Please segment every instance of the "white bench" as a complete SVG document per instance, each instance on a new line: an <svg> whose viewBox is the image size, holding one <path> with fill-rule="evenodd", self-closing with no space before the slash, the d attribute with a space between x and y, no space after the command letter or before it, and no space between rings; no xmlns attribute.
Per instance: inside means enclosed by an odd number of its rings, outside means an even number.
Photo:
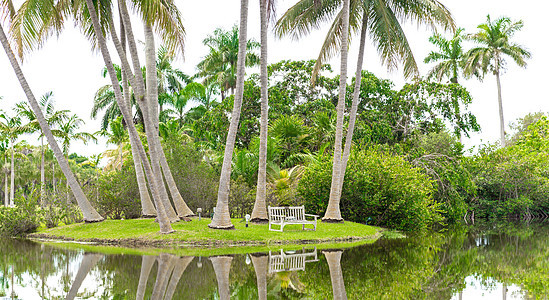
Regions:
<svg viewBox="0 0 549 300"><path fill-rule="evenodd" d="M269 222L269 230L274 231L278 231L282 232L285 225L292 224L302 224L302 230L310 230L316 231L317 221L318 215L306 214L304 212L304 206L284 207L274 207L268 206ZM308 224L313 225L312 230L304 227ZM280 226L280 229L275 229L271 227L274 225ZM315 220L307 220L306 217L313 217Z"/></svg>

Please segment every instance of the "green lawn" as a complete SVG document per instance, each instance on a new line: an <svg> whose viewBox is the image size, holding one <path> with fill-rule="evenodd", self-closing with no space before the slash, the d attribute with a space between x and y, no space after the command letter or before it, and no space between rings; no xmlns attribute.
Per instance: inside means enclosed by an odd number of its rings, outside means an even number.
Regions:
<svg viewBox="0 0 549 300"><path fill-rule="evenodd" d="M85 224L81 223L58 227L50 229L42 229L36 234L29 235L32 237L45 237L70 239L77 241L86 241L107 242L114 244L129 245L128 241L139 241L141 245L149 243L155 246L163 244L167 246L190 245L250 246L262 246L280 244L329 243L339 243L347 241L374 240L380 236L380 228L349 222L337 224L318 222L317 231L302 231L300 225L285 226L284 232L274 232L268 230L268 225L251 225L246 229L245 223L238 219L231 220L237 229L233 230L215 230L208 227L210 219L194 220L190 222L179 222L171 225L177 232L170 234L160 234L158 224L151 219L134 219L132 220L108 220L98 223Z"/></svg>

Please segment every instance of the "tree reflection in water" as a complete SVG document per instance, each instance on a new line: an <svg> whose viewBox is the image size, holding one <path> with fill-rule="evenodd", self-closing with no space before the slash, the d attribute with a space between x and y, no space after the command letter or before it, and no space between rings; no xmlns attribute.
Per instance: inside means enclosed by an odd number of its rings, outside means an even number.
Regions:
<svg viewBox="0 0 549 300"><path fill-rule="evenodd" d="M371 244L343 250L325 250L312 252L312 248L296 251L272 250L271 256L267 253L256 253L241 255L196 258L171 254L149 255L145 256L96 253L65 249L63 245L51 246L23 240L4 239L0 241L0 297L10 297L12 292L21 299L74 299L79 298L102 299L269 299L448 299L465 299L490 294L502 298L516 296L534 298L549 298L549 227L544 225L490 225L452 228L442 233L430 233L404 239L383 239ZM299 264L302 254L310 255L311 262ZM276 269L271 263L278 263Z"/></svg>

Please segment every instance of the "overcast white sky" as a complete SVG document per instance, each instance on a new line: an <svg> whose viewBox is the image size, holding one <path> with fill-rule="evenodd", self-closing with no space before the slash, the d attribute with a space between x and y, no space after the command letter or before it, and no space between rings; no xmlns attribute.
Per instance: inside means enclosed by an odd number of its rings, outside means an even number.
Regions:
<svg viewBox="0 0 549 300"><path fill-rule="evenodd" d="M549 111L549 95L544 92L548 77L549 61L549 43L547 35L547 13L549 5L546 1L536 0L441 0L451 11L458 26L464 27L467 33L476 31L476 26L485 21L488 13L494 18L504 15L516 20L522 19L525 25L522 31L516 34L514 40L527 47L533 55L526 69L521 69L510 63L507 71L502 77L502 92L506 124L530 112ZM93 132L99 130L99 120L91 120L89 116L95 91L109 81L101 77L103 61L99 53L93 53L89 44L72 24L68 24L65 31L58 38L52 37L44 47L26 58L23 68L32 89L37 97L49 91L53 91L58 109L69 109L85 120L84 131ZM178 60L174 65L188 74L194 74L196 65L208 51L201 41L219 27L227 29L238 22L240 1L206 0L178 0L177 4L182 14L187 34L185 54L185 60ZM496 83L493 76L488 76L482 83L474 79L460 82L473 94L473 104L469 107L477 117L483 131L464 141L467 147L499 139ZM270 35L269 48L269 62L273 63L285 59L300 60L316 58L326 31L326 27L299 41L279 40ZM10 111L15 103L26 99L3 50L0 54L0 94L4 99L0 101L0 110ZM423 76L431 67L422 63L424 57L433 49L426 39L432 34L424 28L409 24L404 27ZM389 73L379 63L379 59L374 48L370 47L366 51L365 68L380 77L390 79L399 87L405 82L400 71ZM250 0L249 9L248 36L259 41L259 1ZM76 142L70 150L86 155L96 154L105 150L107 146L102 141L87 146ZM354 75L358 43L351 43L351 50L349 58L350 76ZM282 15L288 7L294 4L295 0L278 0L278 16ZM335 72L339 72L339 58L335 57L331 62ZM26 141L37 144L36 137L26 136ZM136 24L134 30L141 32L141 27ZM248 73L257 72L251 69Z"/></svg>

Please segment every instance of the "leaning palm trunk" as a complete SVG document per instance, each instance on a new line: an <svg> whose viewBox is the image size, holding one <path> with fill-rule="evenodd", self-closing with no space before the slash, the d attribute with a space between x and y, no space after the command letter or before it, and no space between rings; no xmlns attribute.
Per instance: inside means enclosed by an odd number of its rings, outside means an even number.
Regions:
<svg viewBox="0 0 549 300"><path fill-rule="evenodd" d="M103 219L91 205L82 190L71 170L49 127L38 103L35 98L9 45L8 40L1 25L0 26L0 41L4 48L17 77L26 95L31 107L35 114L41 129L45 136L60 166L62 171L66 177L75 196L77 202L83 214L83 218L85 222L93 222L102 221Z"/></svg>
<svg viewBox="0 0 549 300"><path fill-rule="evenodd" d="M136 300L143 300L144 298L146 288L149 275L153 266L155 261L155 257L154 256L150 256L144 255L142 258L142 262L139 280L138 286L136 294Z"/></svg>
<svg viewBox="0 0 549 300"><path fill-rule="evenodd" d="M348 131L347 132L341 165L340 176L340 180L336 196L339 202L341 197L346 168L350 154L354 129L355 125L358 107L361 83L363 64L368 18L367 11L366 10L363 14L363 20L360 39L360 44L357 62L357 67L355 75L355 82L352 99L352 105L349 117Z"/></svg>
<svg viewBox="0 0 549 300"><path fill-rule="evenodd" d="M266 209L266 175L267 153L268 110L268 92L267 53L267 4L267 0L260 0L261 38L261 64L260 69L261 91L261 121L260 138L259 157L258 176L256 198L251 216L251 221L255 223L263 223L268 221L268 217Z"/></svg>
<svg viewBox="0 0 549 300"><path fill-rule="evenodd" d="M103 256L102 254L92 253L85 253L82 259L81 263L70 290L65 298L68 300L74 299L77 295L79 289L87 275L90 271Z"/></svg>
<svg viewBox="0 0 549 300"><path fill-rule="evenodd" d="M194 214L190 208L186 204L178 190L176 183L173 177L169 166L166 159L164 152L160 150L160 160L162 171L165 177L168 188L172 197L173 201L178 217L182 219L183 218L191 216L194 216Z"/></svg>
<svg viewBox="0 0 549 300"><path fill-rule="evenodd" d="M505 127L503 110L502 99L501 91L500 74L499 69L495 71L498 93L499 119L500 117L500 132L501 146L504 147L506 146L505 133Z"/></svg>
<svg viewBox="0 0 549 300"><path fill-rule="evenodd" d="M146 93L145 102L148 107L144 112L146 123L146 133L149 144L149 151L151 158L152 165L154 173L159 175L159 182L163 186L160 190L166 211L171 221L174 222L180 220L170 202L162 177L161 163L162 149L159 138L158 118L156 117L158 113L158 88L156 68L156 60L154 38L153 30L151 25L144 21L145 43L146 73Z"/></svg>
<svg viewBox="0 0 549 300"><path fill-rule="evenodd" d="M150 164L134 125L131 121L129 125L130 135L130 139L134 139L134 143L138 146L139 155L143 164L151 189L157 210L159 223L172 222L179 220L169 201L162 178L154 145L154 141L155 135L147 135L151 159ZM141 72L139 71L133 76L127 57L121 43L114 31L111 31L113 41L116 49L121 60L121 68L123 73L125 73L131 84L135 89L135 94L143 115L146 127L150 129L152 122L148 119L149 113L149 108L145 94L145 89L144 80ZM121 0L119 2L120 13L126 35L133 64L136 70L141 70L138 58L137 49L134 38L129 14L125 5L125 1ZM132 119L129 107L125 102L121 103L117 101L120 106L124 106L125 115L124 119ZM113 69L112 74L109 72L113 85L117 85L116 76ZM173 231L170 224L169 233ZM114 26L111 19L111 27L114 28ZM161 224L161 232L168 233L164 232ZM151 132L148 129L147 133Z"/></svg>
<svg viewBox="0 0 549 300"><path fill-rule="evenodd" d="M141 141L134 138L129 138L133 160L140 197L142 209L142 217L149 218L157 216L157 212L150 198L141 160L139 153L138 147L142 146ZM129 86L125 72L121 72L121 75L124 101L127 107L131 107ZM125 52L126 42L125 43L126 36L122 19L121 22L121 46L123 47L123 51ZM132 120L126 120L126 123L134 121ZM128 129L128 134L131 135L129 127ZM115 25L112 22L111 25ZM128 114L132 114L129 111Z"/></svg>
<svg viewBox="0 0 549 300"><path fill-rule="evenodd" d="M182 275L186 269L193 259L193 257L187 256L189 257L184 257L178 258L174 269L168 286L166 292L164 299L168 300L172 299L176 289L178 282L179 282Z"/></svg>
<svg viewBox="0 0 549 300"><path fill-rule="evenodd" d="M267 283L268 261L268 255L258 255L260 256L251 255L251 258L256 275L257 284L258 290L258 300L267 300Z"/></svg>
<svg viewBox="0 0 549 300"><path fill-rule="evenodd" d="M129 109L124 101L110 55L103 35L99 23L96 11L92 0L86 0L87 5L95 32L98 40L98 44L104 60L115 94L115 98L122 114L124 119L128 120L132 120L131 114ZM150 178L151 188L157 209L159 226L160 225L160 233L170 233L174 231L171 226L162 202L157 196L160 195L158 183L153 176L151 167L148 163L147 157L144 151L143 147L140 143L137 131L133 122L127 122L128 126L130 139L134 139L134 143L138 145L139 154L144 165L147 176ZM124 59L125 59L125 55L123 55L122 63L123 61L122 67L128 72L127 68L129 67ZM118 40L117 51L123 54L121 46ZM127 77L131 79L132 75ZM112 37L116 36L114 33Z"/></svg>
<svg viewBox="0 0 549 300"><path fill-rule="evenodd" d="M347 74L348 41L349 21L349 0L344 0L343 3L342 13L343 17L342 24L341 49L341 66L340 71L339 94L337 109L337 115L336 132L334 146L334 148L332 179L329 202L325 215L322 219L323 221L332 222L342 222L343 220L341 216L339 201L340 200L337 196L341 179L342 145L345 104L345 98Z"/></svg>
<svg viewBox="0 0 549 300"><path fill-rule="evenodd" d="M11 153L10 172L10 206L14 206L14 201L15 183L15 169L14 150L15 152L14 145L14 140L10 138L11 144Z"/></svg>
<svg viewBox="0 0 549 300"><path fill-rule="evenodd" d="M241 110L244 87L245 65L247 33L248 0L241 0L239 39L239 47L237 65L237 72L236 93L234 97L234 102L229 129L225 146L224 157L219 184L217 204L216 205L216 212L211 223L207 226L217 229L231 229L235 226L231 223L228 203L230 184L231 166L236 137Z"/></svg>
<svg viewBox="0 0 549 300"><path fill-rule="evenodd" d="M45 153L44 148L43 137L40 138L41 142L41 166L40 170L41 184L40 200L40 204L43 206L44 205L45 183Z"/></svg>
<svg viewBox="0 0 549 300"><path fill-rule="evenodd" d="M165 294L169 278L175 266L175 260L177 259L174 255L163 253L159 255L158 262L158 268L156 281L152 292L151 299L163 299Z"/></svg>
<svg viewBox="0 0 549 300"><path fill-rule="evenodd" d="M347 300L347 296L345 288L341 265L341 258L343 251L325 251L324 253L329 268L332 285L333 293L333 300Z"/></svg>
<svg viewBox="0 0 549 300"><path fill-rule="evenodd" d="M219 256L210 258L212 263L218 285L219 300L230 300L230 291L229 280L230 270L231 264L233 257L229 256Z"/></svg>

